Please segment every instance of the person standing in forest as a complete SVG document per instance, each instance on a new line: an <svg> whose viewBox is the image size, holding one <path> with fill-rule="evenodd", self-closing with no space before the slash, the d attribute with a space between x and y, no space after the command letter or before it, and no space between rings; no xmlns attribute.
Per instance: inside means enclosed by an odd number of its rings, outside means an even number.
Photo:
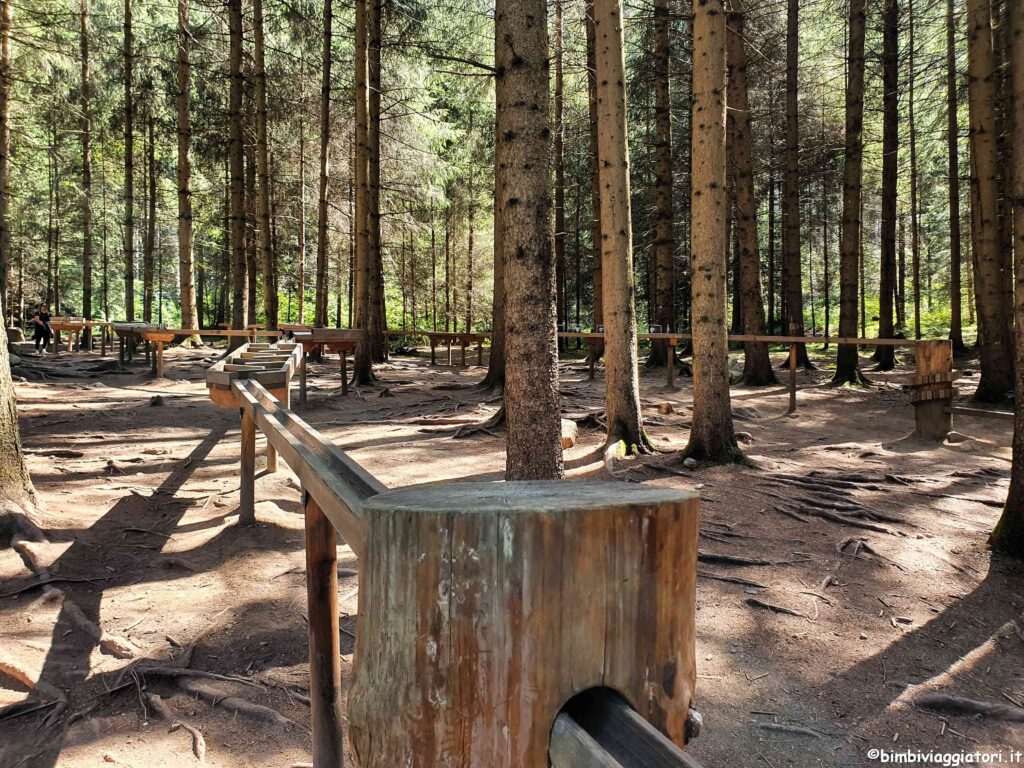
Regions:
<svg viewBox="0 0 1024 768"><path fill-rule="evenodd" d="M45 303L40 303L31 320L34 330L34 344L36 353L47 354L49 345L53 332L50 324L51 318L48 307Z"/></svg>

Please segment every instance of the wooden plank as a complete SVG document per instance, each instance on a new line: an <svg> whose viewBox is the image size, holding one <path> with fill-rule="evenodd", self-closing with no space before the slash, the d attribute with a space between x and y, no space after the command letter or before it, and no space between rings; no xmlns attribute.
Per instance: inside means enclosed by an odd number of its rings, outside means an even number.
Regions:
<svg viewBox="0 0 1024 768"><path fill-rule="evenodd" d="M592 737L597 745L625 768L700 768L700 764L641 716L620 697L608 689L596 689L582 695L570 703L569 710L574 721Z"/></svg>
<svg viewBox="0 0 1024 768"><path fill-rule="evenodd" d="M243 411L241 421L240 493L239 512L239 524L255 524L255 492L255 440L256 424L251 413Z"/></svg>
<svg viewBox="0 0 1024 768"><path fill-rule="evenodd" d="M341 768L343 761L343 739L342 735L340 646L337 571L337 549L335 529L314 498L307 494L304 501L305 511L306 566L310 675L309 692L313 741L313 768Z"/></svg>
<svg viewBox="0 0 1024 768"><path fill-rule="evenodd" d="M557 716L552 728L549 755L551 768L624 768L624 766L601 747L593 737L588 733L572 718L563 712Z"/></svg>
<svg viewBox="0 0 1024 768"><path fill-rule="evenodd" d="M358 557L362 552L365 533L360 514L364 500L385 490L385 486L359 465L293 413L280 405L260 383L251 381L235 381L233 386L244 414L250 414L280 455L298 476L303 488L312 495Z"/></svg>
<svg viewBox="0 0 1024 768"><path fill-rule="evenodd" d="M993 410L960 406L956 406L951 409L952 413L957 415L998 420L1012 423L1015 418L1015 414L1011 411L1005 411Z"/></svg>

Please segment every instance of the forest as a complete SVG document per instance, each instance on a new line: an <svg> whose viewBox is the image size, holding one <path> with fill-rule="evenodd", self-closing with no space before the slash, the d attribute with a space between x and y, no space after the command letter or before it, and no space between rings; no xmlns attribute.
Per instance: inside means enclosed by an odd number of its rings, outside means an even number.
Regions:
<svg viewBox="0 0 1024 768"><path fill-rule="evenodd" d="M874 762L1019 762L1024 704L1024 5L1015 0L272 0L0 0L0 496L0 766L172 765L520 768L869 765Z"/></svg>

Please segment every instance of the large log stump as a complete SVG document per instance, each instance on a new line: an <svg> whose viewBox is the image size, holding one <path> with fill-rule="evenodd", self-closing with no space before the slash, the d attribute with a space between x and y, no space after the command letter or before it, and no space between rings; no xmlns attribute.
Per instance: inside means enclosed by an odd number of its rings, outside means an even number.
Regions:
<svg viewBox="0 0 1024 768"><path fill-rule="evenodd" d="M957 377L953 370L952 343L948 340L919 341L916 346L916 363L915 376L909 386L910 400L915 409L915 436L928 441L943 442L952 428L952 403L956 393L954 383Z"/></svg>
<svg viewBox="0 0 1024 768"><path fill-rule="evenodd" d="M685 744L687 717L695 685L694 624L698 518L696 497L668 489L619 483L517 482L436 484L392 491L370 498L362 509L367 531L359 597L359 624L349 711L352 744L361 768L429 767L492 768L547 768L550 729L561 707L576 694L600 686L619 692L638 712L679 745Z"/></svg>

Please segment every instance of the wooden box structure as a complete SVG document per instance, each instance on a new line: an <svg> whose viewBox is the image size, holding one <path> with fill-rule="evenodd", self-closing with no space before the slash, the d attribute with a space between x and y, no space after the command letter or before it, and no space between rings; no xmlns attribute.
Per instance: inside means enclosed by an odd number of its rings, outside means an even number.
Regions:
<svg viewBox="0 0 1024 768"><path fill-rule="evenodd" d="M952 343L947 340L918 341L916 348L916 370L912 382L907 386L910 401L915 408L916 436L929 441L944 441L952 428L952 403L956 393L954 382L958 376L953 370L953 360Z"/></svg>
<svg viewBox="0 0 1024 768"><path fill-rule="evenodd" d="M366 532L360 579L359 620L349 712L352 743L361 768L423 767L480 768L547 768L552 725L568 700L590 689L611 689L621 695L640 715L682 747L695 685L694 632L698 516L696 496L669 489L607 482L547 482L445 483L390 491L368 498L361 511Z"/></svg>
<svg viewBox="0 0 1024 768"><path fill-rule="evenodd" d="M300 345L293 343L246 343L209 368L206 373L206 381L211 400L220 407L239 408L238 396L231 384L237 380L252 379L263 385L270 393L287 407L290 399L289 390L291 379L301 360L302 350Z"/></svg>
<svg viewBox="0 0 1024 768"><path fill-rule="evenodd" d="M358 346L366 341L366 333L361 329L337 329L293 325L281 327L290 333L295 342L300 343L305 355L314 352L322 353L324 349L340 354L340 373L343 395L348 395L348 354L354 354ZM300 402L304 404L306 400L306 371L305 358L303 357L300 373Z"/></svg>

